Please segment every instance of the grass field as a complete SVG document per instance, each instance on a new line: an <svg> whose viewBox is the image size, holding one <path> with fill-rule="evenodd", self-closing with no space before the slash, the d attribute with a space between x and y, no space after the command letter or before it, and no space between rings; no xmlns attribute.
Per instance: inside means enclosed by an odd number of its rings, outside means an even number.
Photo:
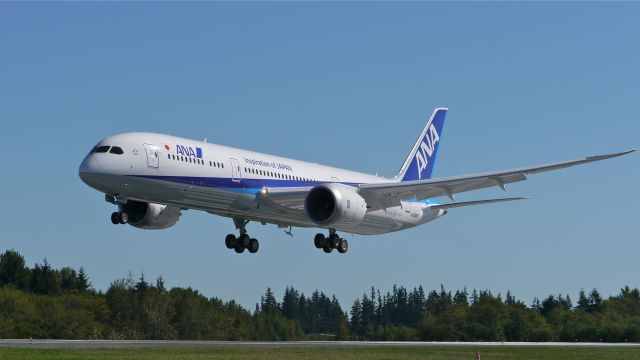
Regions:
<svg viewBox="0 0 640 360"><path fill-rule="evenodd" d="M276 360L333 359L393 359L470 360L475 359L475 351L480 350L483 360L500 359L515 359L519 360L536 359L559 359L563 360L610 359L614 360L640 359L640 348L605 348L599 347L587 348L565 347L473 347L465 346L455 347L368 347L330 348L326 347L312 348L233 348L229 347L211 348L140 348L118 349L46 349L0 348L0 360L11 359L175 359L270 359Z"/></svg>

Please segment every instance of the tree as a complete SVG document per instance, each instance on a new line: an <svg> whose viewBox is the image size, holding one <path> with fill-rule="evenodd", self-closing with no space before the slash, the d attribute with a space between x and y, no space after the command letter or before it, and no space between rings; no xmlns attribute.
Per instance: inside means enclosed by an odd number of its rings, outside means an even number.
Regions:
<svg viewBox="0 0 640 360"><path fill-rule="evenodd" d="M261 299L261 312L270 313L274 312L279 311L278 303L277 302L273 293L273 292L269 286L266 291L264 296Z"/></svg>
<svg viewBox="0 0 640 360"><path fill-rule="evenodd" d="M291 319L300 320L300 309L299 311L300 300L299 293L292 287L286 287L282 302L282 313L287 319Z"/></svg>
<svg viewBox="0 0 640 360"><path fill-rule="evenodd" d="M579 293L577 305L577 309L588 311L589 309L589 301L585 293L584 289L581 289Z"/></svg>
<svg viewBox="0 0 640 360"><path fill-rule="evenodd" d="M81 291L89 291L91 288L91 283L83 267L80 267L79 272L78 270L77 285L77 289Z"/></svg>
<svg viewBox="0 0 640 360"><path fill-rule="evenodd" d="M352 305L350 314L351 316L350 327L353 332L359 335L363 335L362 320L361 321L362 313L362 307L360 299L356 299Z"/></svg>
<svg viewBox="0 0 640 360"><path fill-rule="evenodd" d="M589 303L589 310L592 312L597 312L601 310L602 308L602 304L603 300L596 288L593 288L589 295L588 301Z"/></svg>
<svg viewBox="0 0 640 360"><path fill-rule="evenodd" d="M45 258L42 265L36 263L31 275L31 290L37 294L45 294L49 295L58 294L60 291L60 276L59 272L51 267L46 258Z"/></svg>
<svg viewBox="0 0 640 360"><path fill-rule="evenodd" d="M61 289L68 291L77 289L78 285L77 275L75 270L69 267L63 267L60 271L60 275L61 281L60 283Z"/></svg>
<svg viewBox="0 0 640 360"><path fill-rule="evenodd" d="M29 270L25 265L25 261L22 255L20 255L16 250L6 250L0 257L0 287L11 284L15 286L18 289L25 290L29 288L30 276Z"/></svg>

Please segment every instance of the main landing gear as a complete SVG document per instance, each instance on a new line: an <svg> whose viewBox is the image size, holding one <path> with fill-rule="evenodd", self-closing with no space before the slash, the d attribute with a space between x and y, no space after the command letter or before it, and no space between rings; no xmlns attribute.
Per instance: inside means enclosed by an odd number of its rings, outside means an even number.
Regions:
<svg viewBox="0 0 640 360"><path fill-rule="evenodd" d="M259 248L259 243L257 239L251 238L247 233L246 228L247 220L238 219L234 219L234 223L236 228L240 230L240 234L238 238L233 234L228 234L225 238L225 244L228 249L234 249L238 253L243 253L247 249L251 253L256 253Z"/></svg>
<svg viewBox="0 0 640 360"><path fill-rule="evenodd" d="M337 249L340 254L348 252L348 241L344 239L339 237L334 229L330 229L329 237L325 237L325 235L321 233L316 234L314 238L314 244L316 248L321 249L326 253L332 253L333 249Z"/></svg>

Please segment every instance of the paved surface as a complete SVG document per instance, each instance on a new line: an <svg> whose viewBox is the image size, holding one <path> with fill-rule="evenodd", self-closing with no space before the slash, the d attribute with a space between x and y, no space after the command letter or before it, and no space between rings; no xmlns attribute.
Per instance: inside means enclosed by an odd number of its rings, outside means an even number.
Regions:
<svg viewBox="0 0 640 360"><path fill-rule="evenodd" d="M411 342L368 342L346 341L299 341L295 342L223 341L173 341L151 340L53 340L41 339L37 340L23 339L0 339L0 347L45 348L126 348L149 347L233 347L256 348L297 348L332 347L363 347L372 346L376 347L387 346L414 347L455 346L529 346L558 347L635 347L640 348L640 343L571 343L549 342L540 343L530 342Z"/></svg>

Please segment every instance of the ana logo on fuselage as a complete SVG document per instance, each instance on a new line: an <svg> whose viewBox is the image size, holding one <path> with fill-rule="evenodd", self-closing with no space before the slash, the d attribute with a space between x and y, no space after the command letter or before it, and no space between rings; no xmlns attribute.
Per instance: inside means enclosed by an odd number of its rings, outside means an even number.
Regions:
<svg viewBox="0 0 640 360"><path fill-rule="evenodd" d="M416 152L416 162L418 169L418 176L420 180L422 176L422 172L426 169L430 159L435 149L436 144L439 140L439 136L433 124L431 124L424 138Z"/></svg>
<svg viewBox="0 0 640 360"><path fill-rule="evenodd" d="M195 152L193 148L188 146L176 145L176 152L178 155L189 156L198 158L202 158L202 149L198 147L195 148Z"/></svg>

